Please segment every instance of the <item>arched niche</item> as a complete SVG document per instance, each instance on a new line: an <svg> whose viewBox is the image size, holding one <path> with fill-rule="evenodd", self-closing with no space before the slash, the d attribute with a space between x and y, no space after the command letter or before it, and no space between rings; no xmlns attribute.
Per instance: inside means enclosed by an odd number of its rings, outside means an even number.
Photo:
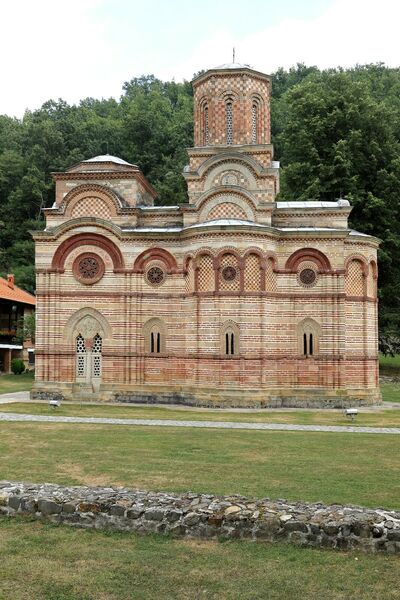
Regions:
<svg viewBox="0 0 400 600"><path fill-rule="evenodd" d="M97 310L90 307L83 307L74 313L68 320L63 333L64 340L68 343L74 343L75 339L80 333L84 339L93 338L96 334L100 335L103 340L108 340L112 339L112 329L107 319Z"/></svg>
<svg viewBox="0 0 400 600"><path fill-rule="evenodd" d="M288 259L284 268L292 272L297 272L300 263L305 262L313 262L317 266L318 272L322 273L326 273L331 271L331 265L329 260L326 255L319 250L312 248L301 248L293 253Z"/></svg>
<svg viewBox="0 0 400 600"><path fill-rule="evenodd" d="M156 247L157 248L150 248L144 251L136 258L134 262L133 269L135 273L144 273L146 268L147 264L152 261L161 261L165 266L167 273L171 274L177 272L178 268L176 259L171 253L164 249Z"/></svg>
<svg viewBox="0 0 400 600"><path fill-rule="evenodd" d="M245 216L245 220L251 221L255 221L255 208L254 201L246 194L233 191L228 191L223 189L219 189L211 195L210 194L199 199L199 222L203 222L209 220L208 216L216 207L229 204L231 206L236 207L242 211ZM218 218L224 218L222 215ZM225 218L229 218L228 214Z"/></svg>
<svg viewBox="0 0 400 600"><path fill-rule="evenodd" d="M101 185L95 184L81 185L71 190L64 198L60 207L64 214L72 218L76 218L88 216L94 216L107 219L116 215L120 207L120 201L114 192Z"/></svg>
<svg viewBox="0 0 400 600"><path fill-rule="evenodd" d="M64 272L65 261L70 252L81 246L87 245L95 248L98 247L108 253L112 261L114 272L124 268L124 264L122 254L117 245L111 240L100 234L94 233L78 233L63 241L57 249L53 256L51 268L52 270L60 273Z"/></svg>

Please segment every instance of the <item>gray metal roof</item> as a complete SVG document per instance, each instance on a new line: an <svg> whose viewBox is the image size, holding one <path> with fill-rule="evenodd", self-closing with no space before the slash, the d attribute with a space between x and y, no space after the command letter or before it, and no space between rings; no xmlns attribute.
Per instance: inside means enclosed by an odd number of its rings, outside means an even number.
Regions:
<svg viewBox="0 0 400 600"><path fill-rule="evenodd" d="M136 166L118 157L116 157L108 154L106 155L99 155L81 162L85 163L89 163L110 162L123 165L132 166Z"/></svg>
<svg viewBox="0 0 400 600"><path fill-rule="evenodd" d="M222 69L220 70L229 69L234 69L249 68L253 68L249 65L247 64L235 63L237 62L233 63L226 63L215 67L214 66L212 70L217 70Z"/></svg>
<svg viewBox="0 0 400 600"><path fill-rule="evenodd" d="M342 199L333 202L325 201L287 201L277 202L277 209L294 208L302 209L307 208L334 208L349 207L350 205L349 200Z"/></svg>

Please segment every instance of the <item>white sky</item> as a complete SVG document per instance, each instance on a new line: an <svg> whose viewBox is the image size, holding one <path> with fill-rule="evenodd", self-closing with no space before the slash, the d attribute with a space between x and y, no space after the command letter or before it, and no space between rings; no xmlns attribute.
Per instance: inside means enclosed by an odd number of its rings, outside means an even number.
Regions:
<svg viewBox="0 0 400 600"><path fill-rule="evenodd" d="M0 114L21 116L26 108L33 110L49 99L62 98L72 104L88 96L99 97L121 96L123 82L140 75L152 73L162 79L190 79L198 70L231 61L232 46L236 47L236 60L268 73L282 66L287 68L299 62L321 67L348 66L373 62L384 62L388 65L398 67L400 63L399 38L400 0L320 0L204 0L197 2L186 0L85 0L69 0L64 3L47 0L14 0L14 2L0 2Z"/></svg>

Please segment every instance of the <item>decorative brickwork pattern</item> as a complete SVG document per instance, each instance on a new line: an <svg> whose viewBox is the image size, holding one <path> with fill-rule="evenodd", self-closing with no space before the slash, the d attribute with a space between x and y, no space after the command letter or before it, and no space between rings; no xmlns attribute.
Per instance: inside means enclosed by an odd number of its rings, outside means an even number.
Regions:
<svg viewBox="0 0 400 600"><path fill-rule="evenodd" d="M246 258L245 262L244 277L244 287L245 291L261 291L261 275L260 260L258 255L254 254L249 254Z"/></svg>
<svg viewBox="0 0 400 600"><path fill-rule="evenodd" d="M214 207L209 213L206 220L210 220L225 219L227 218L232 219L237 219L246 220L247 216L243 209L237 205L232 203L227 202Z"/></svg>
<svg viewBox="0 0 400 600"><path fill-rule="evenodd" d="M93 197L87 197L78 201L73 207L71 211L71 218L76 218L86 216L93 216L105 219L110 219L112 215L110 208L107 202L99 198Z"/></svg>
<svg viewBox="0 0 400 600"><path fill-rule="evenodd" d="M362 263L358 260L351 260L348 265L346 276L346 294L350 296L364 296L364 281L363 268Z"/></svg>
<svg viewBox="0 0 400 600"><path fill-rule="evenodd" d="M376 265L375 261L371 261L369 265L368 275L367 280L367 295L370 297L375 298L377 294L376 284L377 282L377 272Z"/></svg>
<svg viewBox="0 0 400 600"><path fill-rule="evenodd" d="M276 290L277 285L276 278L276 274L274 271L274 263L272 259L268 258L266 262L265 278L266 284L266 290L272 292Z"/></svg>
<svg viewBox="0 0 400 600"><path fill-rule="evenodd" d="M187 272L185 278L185 292L188 294L193 293L195 288L194 283L195 285L195 274L193 266L193 260L189 259L187 266Z"/></svg>
<svg viewBox="0 0 400 600"><path fill-rule="evenodd" d="M207 255L202 255L198 262L198 291L202 292L215 291L215 275L214 271L213 260L211 256Z"/></svg>
<svg viewBox="0 0 400 600"><path fill-rule="evenodd" d="M236 218L254 221L254 210L250 200L239 193L222 193L220 194L215 194L206 200L204 202L201 208L199 218L200 221L206 221L211 220L210 216L211 214L213 219L218 218L230 218L223 212L226 210L233 215L232 218Z"/></svg>
<svg viewBox="0 0 400 600"><path fill-rule="evenodd" d="M249 72L245 74L225 73L221 72L215 74L211 72L209 77L205 76L194 82L195 114L195 146L204 146L204 99L207 98L209 131L209 145L234 145L253 144L253 106L255 97L262 99L258 108L259 132L257 143L262 144L270 144L270 128L269 97L270 79L266 76L260 76ZM228 128L228 123L233 125Z"/></svg>

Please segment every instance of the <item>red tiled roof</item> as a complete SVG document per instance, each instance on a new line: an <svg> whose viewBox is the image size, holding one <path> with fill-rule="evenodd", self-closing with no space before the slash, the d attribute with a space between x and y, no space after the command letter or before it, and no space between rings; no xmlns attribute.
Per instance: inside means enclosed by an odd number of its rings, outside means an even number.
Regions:
<svg viewBox="0 0 400 600"><path fill-rule="evenodd" d="M13 288L9 286L7 280L1 277L0 278L0 299L4 299L22 303L32 305L36 305L36 297L23 290L14 284Z"/></svg>

